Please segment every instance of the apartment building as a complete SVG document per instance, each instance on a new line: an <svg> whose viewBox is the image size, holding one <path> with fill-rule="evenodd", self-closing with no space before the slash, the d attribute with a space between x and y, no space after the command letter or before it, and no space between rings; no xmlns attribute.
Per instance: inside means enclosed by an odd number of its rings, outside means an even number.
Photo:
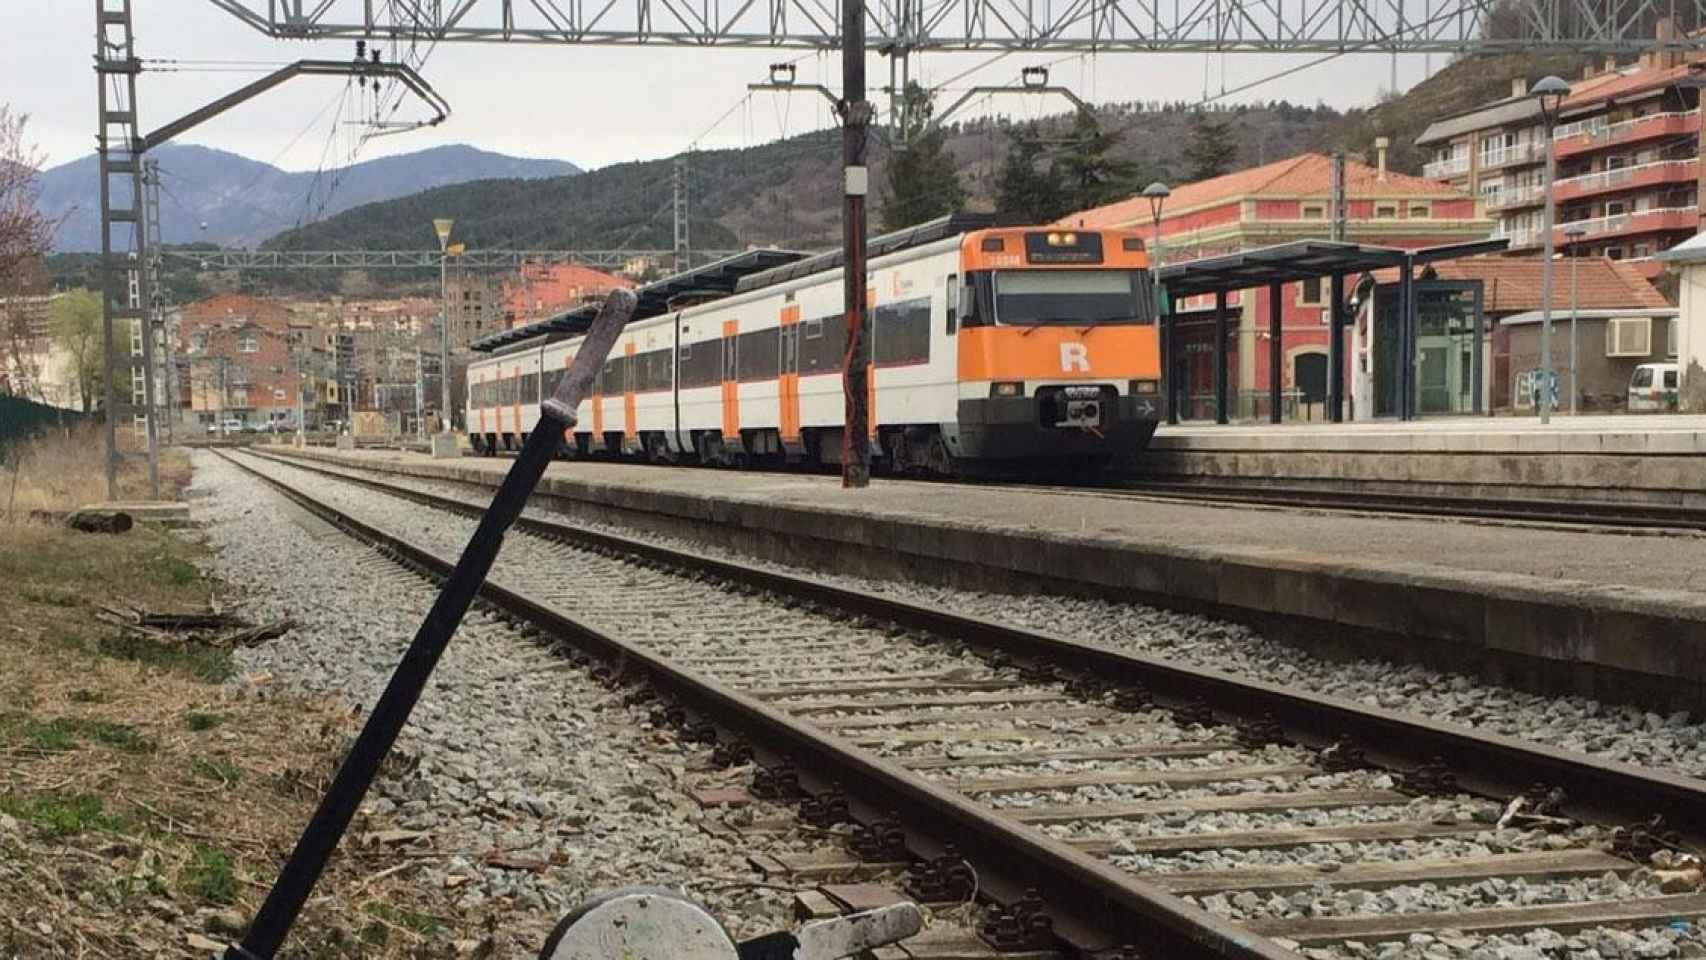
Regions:
<svg viewBox="0 0 1706 960"><path fill-rule="evenodd" d="M1698 81L1706 78L1706 61L1686 62L1683 51L1662 50L1643 54L1636 63L1621 66L1610 60L1570 80L1572 91L1563 103L1552 141L1556 154L1554 244L1561 251L1571 242L1571 229L1581 232L1578 253L1630 262L1649 279L1662 271L1651 256L1693 235L1699 227L1699 151L1701 131ZM1545 132L1539 104L1519 78L1507 98L1433 123L1416 141L1434 153L1423 174L1476 195L1495 224L1494 235L1510 239L1512 254L1532 254L1543 245ZM1675 36L1667 21L1657 31L1661 39Z"/></svg>
<svg viewBox="0 0 1706 960"><path fill-rule="evenodd" d="M571 306L603 295L613 289L634 287L632 280L573 263L548 264L524 263L513 278L505 278L501 291L503 316L509 327L519 327L551 315Z"/></svg>

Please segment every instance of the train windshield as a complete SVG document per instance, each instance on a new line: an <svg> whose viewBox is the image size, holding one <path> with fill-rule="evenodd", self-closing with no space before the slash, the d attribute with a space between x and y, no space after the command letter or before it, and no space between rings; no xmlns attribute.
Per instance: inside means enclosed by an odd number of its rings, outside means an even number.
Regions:
<svg viewBox="0 0 1706 960"><path fill-rule="evenodd" d="M1138 270L1041 270L997 271L994 275L995 323L1005 326L1030 326L1045 325L1088 326L1112 324L1152 323L1155 307L1149 273Z"/></svg>

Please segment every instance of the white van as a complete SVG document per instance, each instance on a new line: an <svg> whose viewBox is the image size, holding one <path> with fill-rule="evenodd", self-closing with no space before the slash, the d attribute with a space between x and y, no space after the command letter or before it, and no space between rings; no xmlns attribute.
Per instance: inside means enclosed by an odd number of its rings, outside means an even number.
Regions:
<svg viewBox="0 0 1706 960"><path fill-rule="evenodd" d="M1676 409L1679 389L1679 364L1672 362L1639 364L1635 369L1628 388L1627 409L1631 412L1662 412Z"/></svg>

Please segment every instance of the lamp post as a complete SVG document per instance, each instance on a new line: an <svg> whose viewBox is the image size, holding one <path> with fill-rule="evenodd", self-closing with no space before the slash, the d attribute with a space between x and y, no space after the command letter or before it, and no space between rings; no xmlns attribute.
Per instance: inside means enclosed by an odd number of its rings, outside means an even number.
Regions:
<svg viewBox="0 0 1706 960"><path fill-rule="evenodd" d="M1586 235L1586 228L1579 223L1566 226L1564 233L1568 242L1571 267L1570 367L1570 383L1571 387L1569 407L1571 416L1577 415L1579 390L1578 381L1578 364L1577 323L1579 310L1578 299L1578 271L1577 260L1579 256L1578 244L1581 238Z"/></svg>
<svg viewBox="0 0 1706 960"><path fill-rule="evenodd" d="M1552 299L1554 268L1554 209L1553 184L1555 173L1554 133L1562 103L1571 90L1563 80L1555 76L1547 76L1536 83L1530 94L1539 101L1544 128L1545 148L1543 223L1544 240L1543 255L1541 351L1541 383L1538 404L1541 424L1549 424L1552 404L1553 380L1550 337L1552 322Z"/></svg>
<svg viewBox="0 0 1706 960"><path fill-rule="evenodd" d="M1163 259L1161 243L1161 219L1163 206L1170 193L1168 186L1157 180L1144 188L1141 194L1149 202L1154 228L1152 263L1152 284L1155 302L1157 328L1161 334L1161 357L1162 361L1161 382L1165 393L1164 400L1168 424L1178 424L1178 415L1176 409L1172 371L1172 351L1171 322L1163 318L1164 297L1160 279L1160 271Z"/></svg>
<svg viewBox="0 0 1706 960"><path fill-rule="evenodd" d="M447 267L449 240L453 223L451 217L433 220L434 231L441 246L441 335L440 339L441 417L443 424L443 432L448 435L452 432L450 405L449 355L450 351L449 318L450 304L447 285Z"/></svg>

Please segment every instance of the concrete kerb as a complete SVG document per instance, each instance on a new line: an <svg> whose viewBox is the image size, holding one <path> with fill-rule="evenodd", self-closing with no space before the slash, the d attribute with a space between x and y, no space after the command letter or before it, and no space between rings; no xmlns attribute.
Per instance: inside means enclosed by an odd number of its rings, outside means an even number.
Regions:
<svg viewBox="0 0 1706 960"><path fill-rule="evenodd" d="M910 577L972 588L1088 593L1222 615L1328 652L1392 657L1482 673L1526 688L1587 694L1605 699L1695 709L1706 706L1706 601L1693 594L1547 579L1519 574L1469 573L1421 564L1348 565L1340 560L1295 550L1179 548L1112 534L1064 533L979 521L883 515L868 509L819 509L732 494L661 491L547 475L542 487L570 513L714 542L770 559L881 577ZM455 479L494 487L503 474L473 461L401 460L310 449L280 453L337 463L374 467L425 479Z"/></svg>

